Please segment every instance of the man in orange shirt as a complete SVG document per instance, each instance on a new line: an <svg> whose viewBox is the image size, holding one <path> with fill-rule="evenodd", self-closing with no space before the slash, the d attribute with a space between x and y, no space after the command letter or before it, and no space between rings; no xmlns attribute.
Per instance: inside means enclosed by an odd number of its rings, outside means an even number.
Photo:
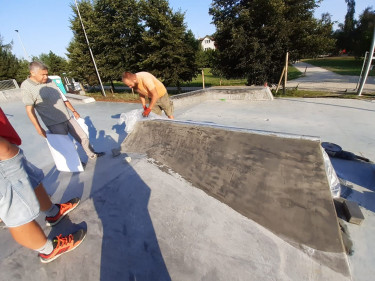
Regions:
<svg viewBox="0 0 375 281"><path fill-rule="evenodd" d="M170 119L174 119L173 112L174 111L173 102L169 99L167 91L163 83L150 73L146 72L139 72L134 74L130 72L124 72L122 75L122 80L124 84L133 89L137 91L139 95L144 109L143 116L147 117L151 111L161 116L162 109ZM149 100L149 107L146 106L146 96Z"/></svg>

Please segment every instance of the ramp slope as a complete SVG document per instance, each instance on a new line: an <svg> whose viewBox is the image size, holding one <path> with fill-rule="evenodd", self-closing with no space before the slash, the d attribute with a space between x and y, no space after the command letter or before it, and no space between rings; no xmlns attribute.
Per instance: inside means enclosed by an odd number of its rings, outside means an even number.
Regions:
<svg viewBox="0 0 375 281"><path fill-rule="evenodd" d="M167 166L197 187L252 220L263 226L298 248L311 249L312 257L345 276L350 275L346 258L343 249L341 237L329 188L319 141L289 138L213 127L193 124L153 120L155 121L138 122L134 130L125 140L122 145L124 152L145 153L150 157ZM335 253L334 258L330 255L325 256L324 253Z"/></svg>

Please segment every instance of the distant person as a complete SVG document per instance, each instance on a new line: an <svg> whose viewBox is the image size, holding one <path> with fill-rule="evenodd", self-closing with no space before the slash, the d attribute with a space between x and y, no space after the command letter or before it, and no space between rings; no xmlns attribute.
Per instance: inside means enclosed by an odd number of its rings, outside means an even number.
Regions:
<svg viewBox="0 0 375 281"><path fill-rule="evenodd" d="M174 111L173 102L169 98L167 91L163 83L150 73L146 72L139 72L134 74L130 72L124 72L122 75L122 80L124 84L138 92L142 105L144 109L143 116L147 117L151 111L159 115L164 111L168 118L174 119L173 113ZM149 107L146 106L146 96L149 100Z"/></svg>
<svg viewBox="0 0 375 281"><path fill-rule="evenodd" d="M76 208L80 201L80 198L75 198L63 204L53 204L45 190L42 181L44 175L42 171L33 165L24 157L23 152L18 146L22 143L20 138L0 108L0 214L0 218L7 227L16 242L27 248L37 251L41 262L46 263L50 262L57 258L61 255L76 248L82 242L86 235L86 230L81 229L74 233L64 237L61 234L52 240L48 240L40 226L35 220L41 211L46 215L45 221L48 226L53 226L60 222L63 217Z"/></svg>
<svg viewBox="0 0 375 281"><path fill-rule="evenodd" d="M95 159L105 154L104 152L95 152L91 146L88 137L76 120L81 117L64 95L62 95L56 84L48 78L48 68L43 64L39 62L31 62L29 66L30 74L29 78L24 81L21 85L23 100L26 107L26 111L29 118L40 136L46 137L46 132L41 126L35 113L35 108L44 123L51 133L56 134L66 135L69 133L75 140L81 144L88 157L91 159ZM75 118L72 118L69 113L68 109L72 112Z"/></svg>

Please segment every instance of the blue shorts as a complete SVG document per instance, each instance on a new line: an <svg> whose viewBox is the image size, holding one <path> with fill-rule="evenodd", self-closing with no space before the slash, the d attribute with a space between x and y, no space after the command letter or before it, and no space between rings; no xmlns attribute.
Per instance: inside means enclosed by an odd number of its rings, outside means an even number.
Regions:
<svg viewBox="0 0 375 281"><path fill-rule="evenodd" d="M0 161L0 217L7 227L17 227L33 221L39 214L40 210L40 206L35 194L34 189L40 184L44 177L43 171L39 169L26 160L21 149L20 149L17 155L12 158L6 160Z"/></svg>

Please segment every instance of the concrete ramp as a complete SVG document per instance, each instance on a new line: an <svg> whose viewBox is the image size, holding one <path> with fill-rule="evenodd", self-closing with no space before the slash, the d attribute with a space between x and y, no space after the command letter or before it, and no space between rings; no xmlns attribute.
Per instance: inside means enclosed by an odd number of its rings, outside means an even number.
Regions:
<svg viewBox="0 0 375 281"><path fill-rule="evenodd" d="M15 101L22 100L22 93L21 89L17 88L17 89L6 90L0 91L0 102L6 103L4 102L10 102Z"/></svg>
<svg viewBox="0 0 375 281"><path fill-rule="evenodd" d="M231 86L229 87L214 87L185 93L172 96L172 98L175 108L194 105L201 103L208 100L239 100L262 101L266 101L273 100L273 96L272 93L268 87L253 86L249 87L239 86Z"/></svg>
<svg viewBox="0 0 375 281"><path fill-rule="evenodd" d="M162 167L167 167L178 174L198 188L272 232L309 256L320 264L330 268L340 276L337 280L350 280L349 266L344 251L340 232L325 170L321 147L318 139L253 131L183 122L153 120L138 123L122 144L122 150L129 153L146 153L149 158L153 158Z"/></svg>

